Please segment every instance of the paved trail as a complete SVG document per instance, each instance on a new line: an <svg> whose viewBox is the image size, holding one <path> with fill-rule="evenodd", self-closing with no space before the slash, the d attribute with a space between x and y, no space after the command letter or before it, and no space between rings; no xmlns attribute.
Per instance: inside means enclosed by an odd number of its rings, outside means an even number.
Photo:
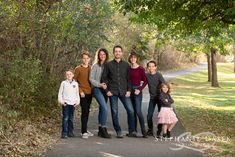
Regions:
<svg viewBox="0 0 235 157"><path fill-rule="evenodd" d="M87 139L82 139L79 134L80 134L80 130L75 130L75 134L79 136L77 137L63 140L59 140L56 146L51 150L45 153L44 157L157 157L155 156L164 157L180 157L185 156L196 157L200 157L204 156L200 152L184 148L178 151L170 150L170 147L178 147L172 144L176 142L172 141L156 141L155 137L141 138L131 138L124 136L124 139L117 139L115 131L113 129L110 112L109 114L108 125L109 126L108 130L112 135L112 139L104 139L97 136L98 128L97 123L98 111L91 115L89 120L88 129L96 135ZM180 76L192 73L206 69L206 65L204 64L193 68L189 70L182 70L174 72L164 74L164 78L167 80ZM126 113L124 108L120 102L119 104L119 113L120 123L122 127L123 133L126 134L127 126ZM143 92L144 94L143 99L143 103L142 107L144 116L146 121L147 110L149 97L148 92L146 87ZM182 125L179 121L174 129L172 133L173 136L177 136L185 132L185 131ZM75 127L80 129L80 121L78 126Z"/></svg>

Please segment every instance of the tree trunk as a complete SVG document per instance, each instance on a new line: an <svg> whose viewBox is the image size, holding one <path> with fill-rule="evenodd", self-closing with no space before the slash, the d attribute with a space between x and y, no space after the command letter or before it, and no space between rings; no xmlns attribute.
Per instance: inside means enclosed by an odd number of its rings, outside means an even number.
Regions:
<svg viewBox="0 0 235 157"><path fill-rule="evenodd" d="M212 80L212 74L211 70L212 72L211 67L211 58L209 53L206 54L207 58L208 70L208 82L211 82Z"/></svg>
<svg viewBox="0 0 235 157"><path fill-rule="evenodd" d="M219 85L217 77L217 72L216 57L216 49L215 48L211 48L211 62L212 76L212 82L211 83L212 87L219 87Z"/></svg>
<svg viewBox="0 0 235 157"><path fill-rule="evenodd" d="M234 58L233 57L234 67L234 71L233 71L235 74L235 43L233 44L232 45L232 50L233 56Z"/></svg>
<svg viewBox="0 0 235 157"><path fill-rule="evenodd" d="M160 56L160 49L159 49L155 47L154 54L151 58L153 60L154 60L156 59L157 63L158 68L160 64L160 59L161 61Z"/></svg>
<svg viewBox="0 0 235 157"><path fill-rule="evenodd" d="M233 58L234 66L234 74L235 72L235 43L233 46L233 50L234 60Z"/></svg>

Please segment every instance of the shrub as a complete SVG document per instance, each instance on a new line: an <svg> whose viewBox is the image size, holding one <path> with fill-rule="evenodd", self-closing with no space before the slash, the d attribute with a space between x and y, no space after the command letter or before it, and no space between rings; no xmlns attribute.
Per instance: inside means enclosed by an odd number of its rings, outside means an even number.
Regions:
<svg viewBox="0 0 235 157"><path fill-rule="evenodd" d="M0 94L2 97L3 104L10 104L12 110L13 109L20 109L26 111L28 111L32 109L36 103L34 97L35 93L36 93L42 79L42 70L41 65L39 60L30 59L23 59L20 57L16 56L12 56L6 63L6 59L4 62L0 60L0 73L1 77L0 84Z"/></svg>

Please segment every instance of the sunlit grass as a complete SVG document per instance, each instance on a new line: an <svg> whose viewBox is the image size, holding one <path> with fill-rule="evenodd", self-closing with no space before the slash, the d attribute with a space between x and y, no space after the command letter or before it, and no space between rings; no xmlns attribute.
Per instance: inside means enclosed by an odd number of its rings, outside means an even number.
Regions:
<svg viewBox="0 0 235 157"><path fill-rule="evenodd" d="M219 63L218 66L218 78L220 87L218 88L211 87L211 84L207 80L207 70L178 78L171 81L173 84L173 90L172 94L175 100L176 107L177 113L181 119L183 124L187 131L191 131L193 133L198 133L208 131L215 133L219 137L227 137L232 140L226 143L220 142L217 143L217 146L223 155L235 156L235 150L231 148L235 148L235 73L233 73L233 64L226 63L223 64Z"/></svg>

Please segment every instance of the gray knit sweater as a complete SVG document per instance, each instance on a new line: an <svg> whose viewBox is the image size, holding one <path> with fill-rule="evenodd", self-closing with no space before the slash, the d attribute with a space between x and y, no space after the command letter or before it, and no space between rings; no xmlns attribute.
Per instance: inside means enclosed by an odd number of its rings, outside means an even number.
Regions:
<svg viewBox="0 0 235 157"><path fill-rule="evenodd" d="M100 66L99 64L95 63L96 64L92 64L94 65L92 66L90 74L89 79L93 87L101 87L101 78L104 67L103 65Z"/></svg>

